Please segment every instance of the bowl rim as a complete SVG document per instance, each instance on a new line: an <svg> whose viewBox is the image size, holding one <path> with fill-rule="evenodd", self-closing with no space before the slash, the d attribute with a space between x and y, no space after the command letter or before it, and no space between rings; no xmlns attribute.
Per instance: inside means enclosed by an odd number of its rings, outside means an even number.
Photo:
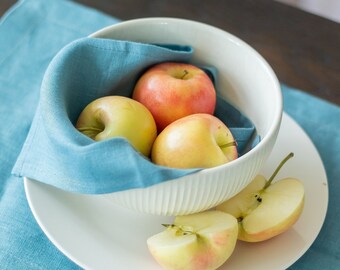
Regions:
<svg viewBox="0 0 340 270"><path fill-rule="evenodd" d="M267 145L267 141L277 134L281 124L283 112L283 97L279 81L273 69L261 54L246 42L240 38L227 31L212 25L194 20L175 17L145 17L141 18L136 18L123 21L101 28L88 36L92 38L99 38L104 35L115 30L116 29L123 28L130 25L132 26L139 23L167 24L174 23L194 24L227 37L234 43L245 48L254 55L264 68L272 81L273 85L272 91L275 91L276 101L274 115L267 132L256 146L241 156L234 160L227 163L210 168L205 168L195 173L196 174L204 174L225 168L237 166L241 162L242 162L258 152Z"/></svg>

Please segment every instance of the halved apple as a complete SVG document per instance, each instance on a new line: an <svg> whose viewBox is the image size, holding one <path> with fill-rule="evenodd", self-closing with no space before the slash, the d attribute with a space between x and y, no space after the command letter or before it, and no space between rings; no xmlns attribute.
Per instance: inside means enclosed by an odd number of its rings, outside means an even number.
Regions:
<svg viewBox="0 0 340 270"><path fill-rule="evenodd" d="M286 161L294 155L291 152L280 164L268 181L262 175L258 175L247 187L235 196L215 208L219 210L230 214L237 218L239 226L239 232L238 239L249 242L257 242L269 239L289 229L299 218L303 210L305 193L303 183L297 179L293 178L286 178L273 183L272 182L277 173Z"/></svg>
<svg viewBox="0 0 340 270"><path fill-rule="evenodd" d="M213 210L185 216L179 216L175 218L174 223L170 225L166 224L166 230L151 237L147 241L148 247L152 255L156 260L164 269L179 270L211 270L216 269L224 263L230 256L235 248L238 232L237 220L231 215L219 211Z"/></svg>

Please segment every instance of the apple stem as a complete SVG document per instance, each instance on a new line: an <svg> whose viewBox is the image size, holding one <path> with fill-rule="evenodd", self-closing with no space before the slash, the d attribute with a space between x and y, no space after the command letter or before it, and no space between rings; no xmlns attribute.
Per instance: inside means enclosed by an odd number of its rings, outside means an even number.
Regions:
<svg viewBox="0 0 340 270"><path fill-rule="evenodd" d="M232 142L227 143L220 146L220 148L225 148L233 146L237 146L237 142L236 141L232 141Z"/></svg>
<svg viewBox="0 0 340 270"><path fill-rule="evenodd" d="M184 73L182 77L181 78L181 79L185 79L183 78L188 74L190 73L186 70L184 70Z"/></svg>
<svg viewBox="0 0 340 270"><path fill-rule="evenodd" d="M102 128L90 127L78 127L80 128L76 128L81 132L94 131L98 131L98 133L103 131L103 130Z"/></svg>
<svg viewBox="0 0 340 270"><path fill-rule="evenodd" d="M77 128L78 131L89 137L94 140L95 140L96 136L104 130L104 128L90 127L81 127Z"/></svg>
<svg viewBox="0 0 340 270"><path fill-rule="evenodd" d="M270 186L273 180L276 176L280 170L287 161L294 156L294 153L292 152L288 154L280 163L272 175L266 183L263 189L265 189Z"/></svg>

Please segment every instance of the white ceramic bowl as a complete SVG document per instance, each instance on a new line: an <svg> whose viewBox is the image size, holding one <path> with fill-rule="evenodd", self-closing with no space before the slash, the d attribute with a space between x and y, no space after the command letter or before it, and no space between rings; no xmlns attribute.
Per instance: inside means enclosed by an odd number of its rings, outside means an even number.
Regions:
<svg viewBox="0 0 340 270"><path fill-rule="evenodd" d="M193 64L202 65L214 65L218 71L217 88L226 99L252 120L261 139L260 143L246 154L227 164L212 168L203 170L197 173L142 189L136 189L104 195L110 201L141 212L160 215L182 215L202 211L214 207L234 195L247 185L258 173L266 161L275 143L279 129L282 115L282 97L278 79L269 65L254 49L238 38L220 29L201 23L187 20L172 18L144 18L124 22L105 28L90 36L94 37L107 38L152 43L157 43L191 45L194 49Z"/></svg>

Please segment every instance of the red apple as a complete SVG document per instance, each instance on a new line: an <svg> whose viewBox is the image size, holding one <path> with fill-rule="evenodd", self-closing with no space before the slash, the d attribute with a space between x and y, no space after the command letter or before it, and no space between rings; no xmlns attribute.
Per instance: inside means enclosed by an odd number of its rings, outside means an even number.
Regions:
<svg viewBox="0 0 340 270"><path fill-rule="evenodd" d="M133 92L133 98L146 106L152 114L155 120L159 132L163 130L169 124L178 119L191 114L200 113L204 113L213 114L215 109L216 101L216 92L213 84L210 78L204 71L197 67L189 64L170 62L155 65L145 72L138 81Z"/></svg>
<svg viewBox="0 0 340 270"><path fill-rule="evenodd" d="M208 168L224 164L237 158L238 156L235 139L226 125L215 116L208 114L193 114L177 120L169 125L159 134L154 143L151 154L153 162L159 165L175 168Z"/></svg>

